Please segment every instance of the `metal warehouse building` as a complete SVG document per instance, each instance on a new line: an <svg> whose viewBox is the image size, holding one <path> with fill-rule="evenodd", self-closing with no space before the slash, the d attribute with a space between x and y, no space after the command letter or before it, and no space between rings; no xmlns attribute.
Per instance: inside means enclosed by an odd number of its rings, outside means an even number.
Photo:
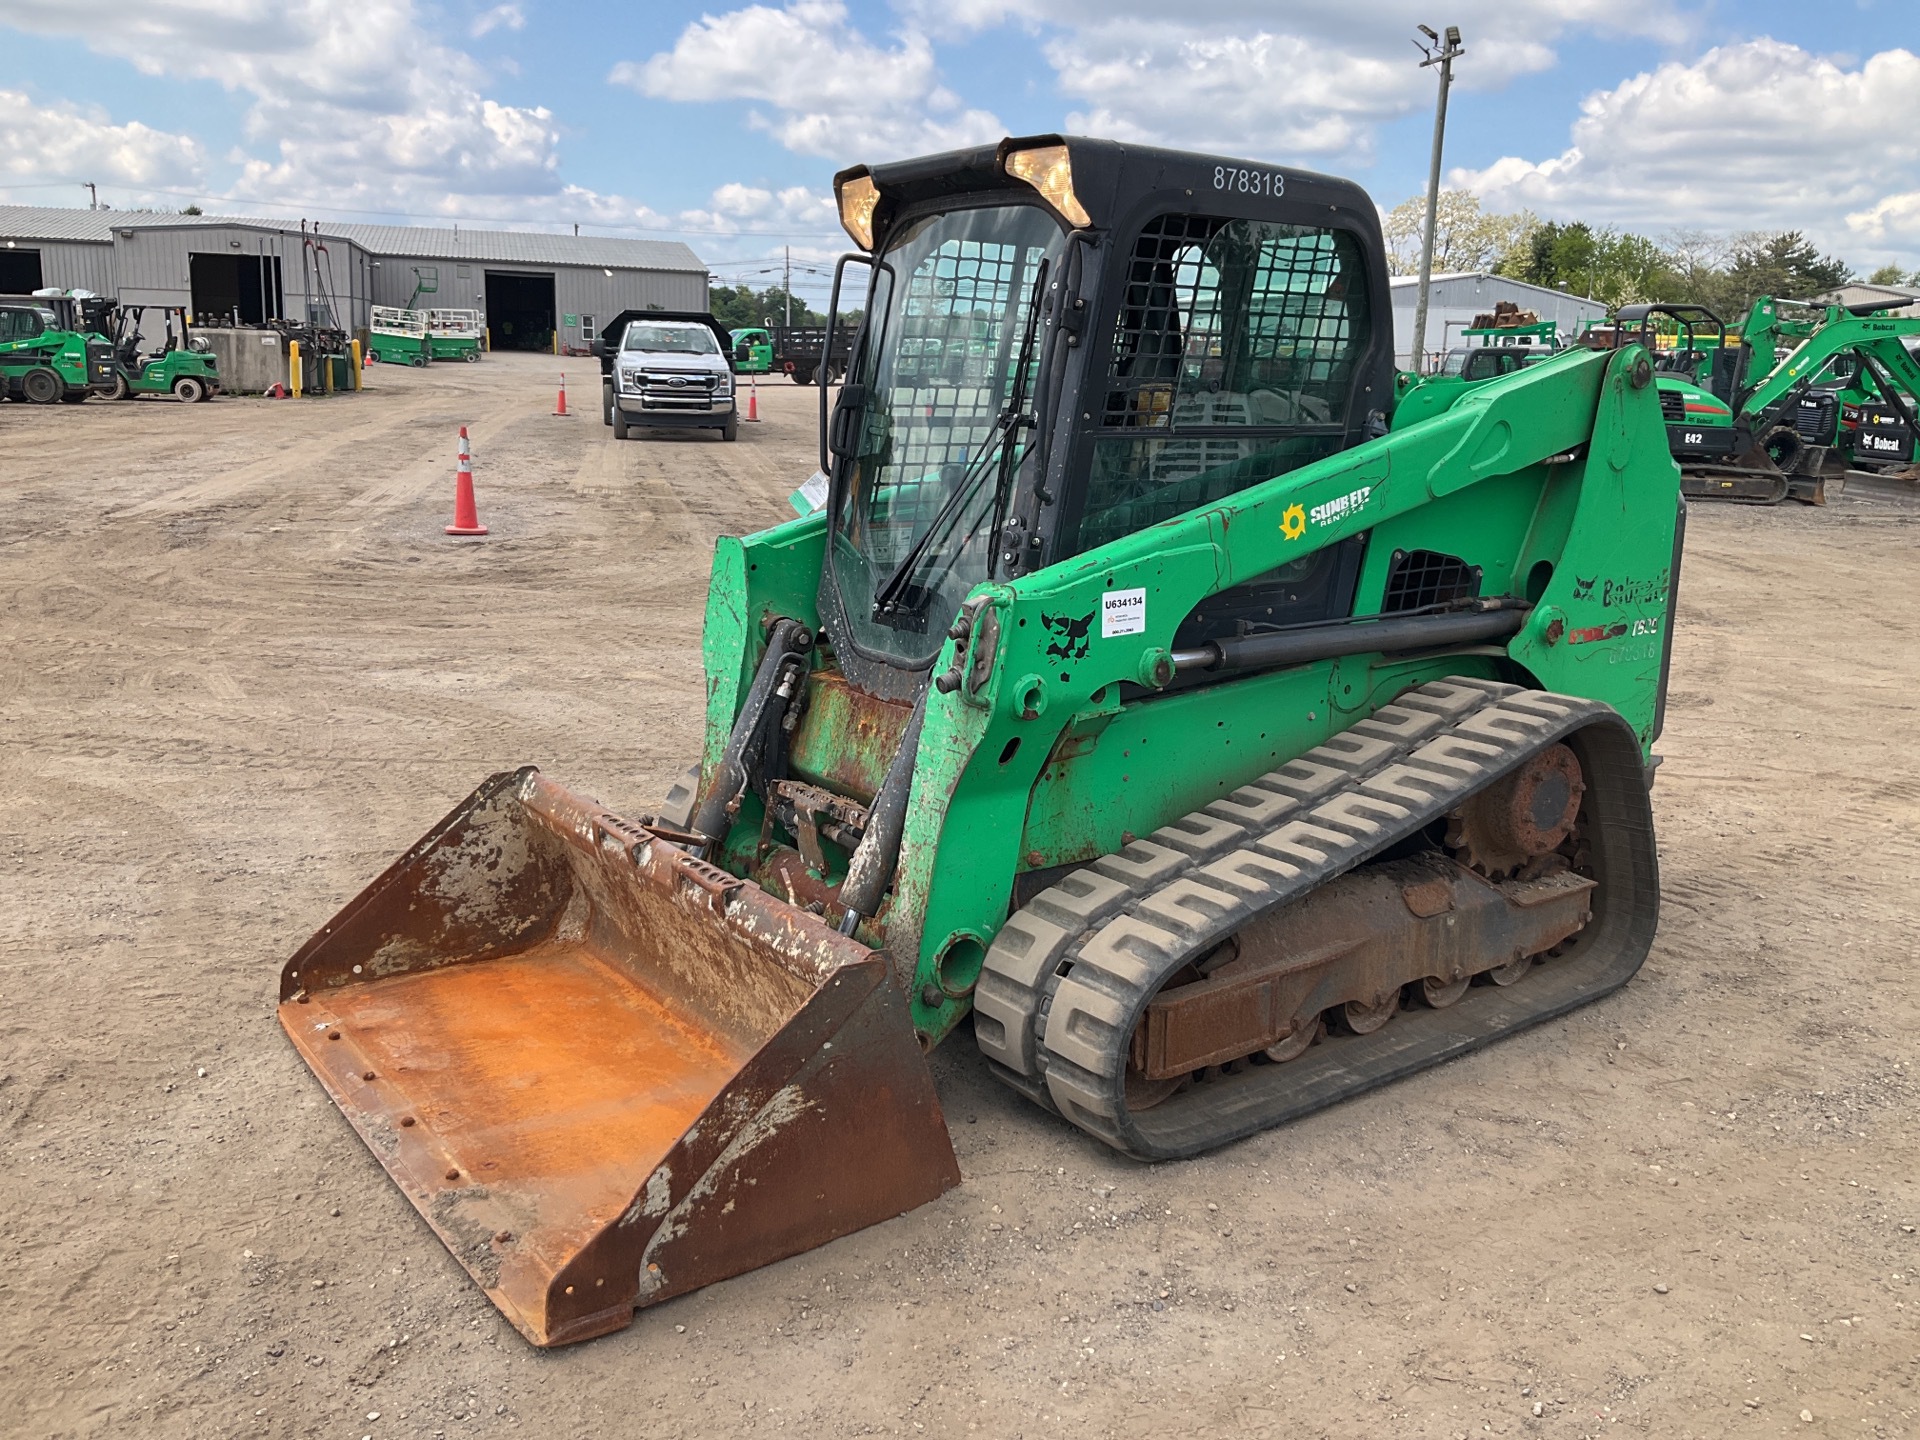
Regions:
<svg viewBox="0 0 1920 1440"><path fill-rule="evenodd" d="M1864 304L1885 304L1889 315L1900 318L1920 318L1920 288L1906 286L1884 285L1861 281L1856 281L1816 298L1822 303L1847 305Z"/></svg>
<svg viewBox="0 0 1920 1440"><path fill-rule="evenodd" d="M520 232L349 224L302 227L279 220L0 205L0 294L18 294L45 287L81 288L116 297L125 305L185 306L198 323L321 319L329 308L346 329L364 329L373 304L481 310L494 348L584 350L590 333L622 309L706 310L709 280L704 263L684 243Z"/></svg>
<svg viewBox="0 0 1920 1440"><path fill-rule="evenodd" d="M1588 320L1603 318L1608 312L1607 303L1484 272L1452 272L1432 275L1424 346L1431 358L1464 344L1459 332L1472 326L1475 317L1492 312L1495 302L1505 300L1557 323L1563 344L1576 338ZM1391 282L1398 365L1411 369L1412 332L1418 292L1418 277L1394 277Z"/></svg>

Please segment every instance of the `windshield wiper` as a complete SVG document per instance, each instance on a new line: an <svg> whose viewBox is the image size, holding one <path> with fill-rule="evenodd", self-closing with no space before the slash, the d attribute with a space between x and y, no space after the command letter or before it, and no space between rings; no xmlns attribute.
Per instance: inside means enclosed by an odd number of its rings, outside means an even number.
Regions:
<svg viewBox="0 0 1920 1440"><path fill-rule="evenodd" d="M934 545L956 522L994 458L1001 459L996 478L996 501L1012 472L1013 442L1019 429L1035 422L1026 412L1026 382L1036 338L1041 298L1050 262L1043 257L1038 267L1029 305L1028 318L1007 402L986 445L970 464L918 540L875 591L872 604L875 615L898 611L900 597Z"/></svg>

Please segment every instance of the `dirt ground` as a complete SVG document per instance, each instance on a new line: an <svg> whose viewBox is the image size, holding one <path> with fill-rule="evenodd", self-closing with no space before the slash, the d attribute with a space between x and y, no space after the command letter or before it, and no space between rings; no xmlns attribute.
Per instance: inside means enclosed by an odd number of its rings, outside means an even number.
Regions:
<svg viewBox="0 0 1920 1440"><path fill-rule="evenodd" d="M642 1313L626 1332L552 1354L533 1351L505 1324L394 1188L283 1039L272 1010L281 960L486 773L529 761L614 805L645 807L695 753L700 718L699 623L712 538L777 521L813 461L812 392L774 383L736 445L701 436L619 445L597 420L589 362L503 355L478 366L376 372L359 398L0 409L0 1435L42 1437L846 1436L1907 1436L1920 1434L1920 1129L1916 1129L1920 859L1920 504L1859 492L1825 510L1694 507L1682 586L1671 709L1656 793L1665 900L1660 937L1642 975L1617 997L1489 1051L1200 1161L1147 1168L1112 1156L992 1083L964 1032L933 1060L966 1182L934 1205L811 1254ZM485 542L447 539L456 426L471 426ZM565 363L580 419L549 415Z"/></svg>

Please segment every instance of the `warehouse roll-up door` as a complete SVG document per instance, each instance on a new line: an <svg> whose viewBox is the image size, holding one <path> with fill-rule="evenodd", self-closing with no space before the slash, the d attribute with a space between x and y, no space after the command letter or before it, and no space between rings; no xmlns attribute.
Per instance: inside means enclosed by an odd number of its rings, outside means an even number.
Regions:
<svg viewBox="0 0 1920 1440"><path fill-rule="evenodd" d="M44 286L40 250L6 246L0 249L0 294L20 295L27 294Z"/></svg>
<svg viewBox="0 0 1920 1440"><path fill-rule="evenodd" d="M554 275L487 270L485 274L486 322L492 348L549 352L553 347L556 322Z"/></svg>
<svg viewBox="0 0 1920 1440"><path fill-rule="evenodd" d="M189 252L192 313L199 324L232 323L236 318L241 325L257 325L268 319L281 318L284 312L281 268L279 256Z"/></svg>

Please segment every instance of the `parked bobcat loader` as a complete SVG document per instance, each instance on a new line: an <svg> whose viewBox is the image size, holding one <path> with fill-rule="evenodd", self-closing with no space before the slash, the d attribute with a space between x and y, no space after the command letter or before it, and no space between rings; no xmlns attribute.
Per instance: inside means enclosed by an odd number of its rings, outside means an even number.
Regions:
<svg viewBox="0 0 1920 1440"><path fill-rule="evenodd" d="M823 426L817 509L762 533L717 543L704 634L706 737L697 772L655 813L623 812L526 768L488 779L285 964L279 1014L296 1047L422 1215L529 1341L557 1345L618 1329L641 1308L914 1209L961 1178L922 1052L969 1028L991 1072L1054 1118L1146 1161L1193 1156L1455 1057L1604 996L1634 975L1653 940L1660 898L1648 787L1663 708L1683 510L1645 350L1575 350L1462 393L1448 409L1396 424L1392 306L1377 208L1355 185L1296 169L1049 135L840 173L838 205L859 252L840 261L830 316L852 270L865 275L852 373ZM983 352L965 371L923 363L960 345Z"/></svg>

